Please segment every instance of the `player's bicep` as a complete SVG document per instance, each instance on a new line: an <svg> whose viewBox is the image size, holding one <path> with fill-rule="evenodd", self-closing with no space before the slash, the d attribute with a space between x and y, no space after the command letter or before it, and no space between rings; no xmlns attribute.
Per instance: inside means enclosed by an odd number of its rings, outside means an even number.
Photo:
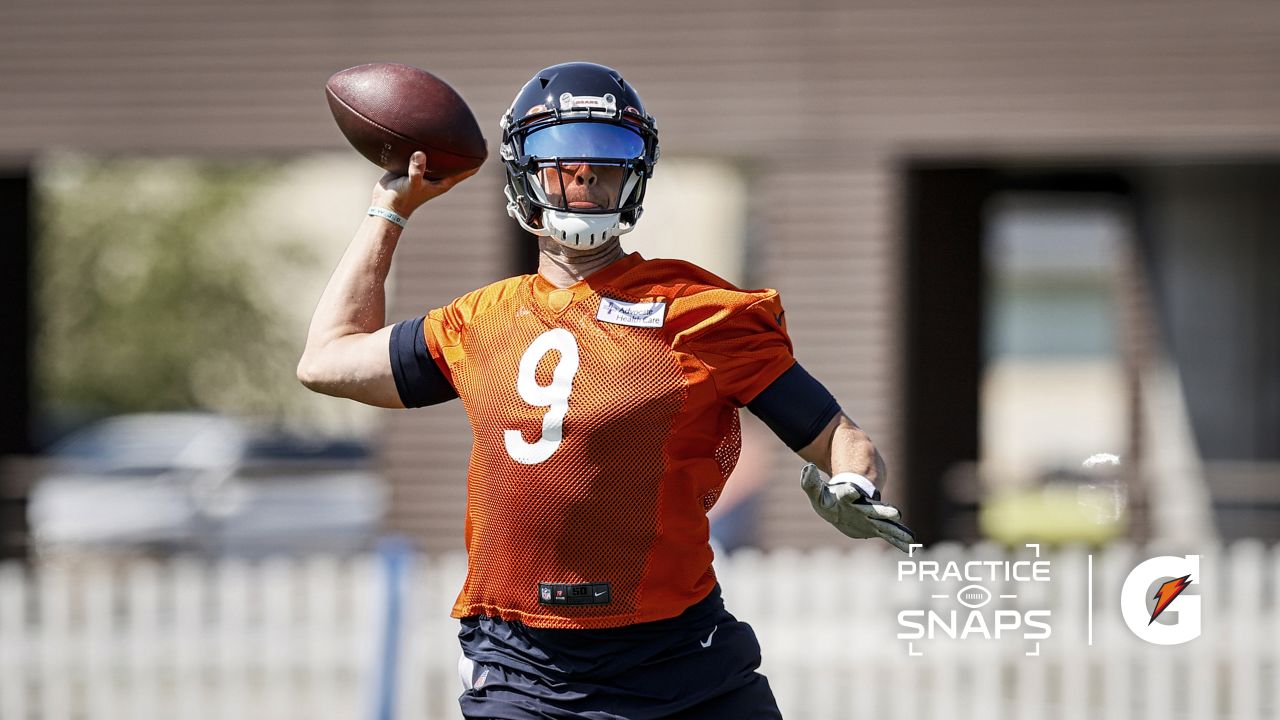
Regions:
<svg viewBox="0 0 1280 720"><path fill-rule="evenodd" d="M400 399L392 370L392 362L388 351L393 325L371 333L355 333L338 338L315 350L308 350L299 365L298 377L309 389L323 394L350 399L377 407L396 408L404 407Z"/></svg>

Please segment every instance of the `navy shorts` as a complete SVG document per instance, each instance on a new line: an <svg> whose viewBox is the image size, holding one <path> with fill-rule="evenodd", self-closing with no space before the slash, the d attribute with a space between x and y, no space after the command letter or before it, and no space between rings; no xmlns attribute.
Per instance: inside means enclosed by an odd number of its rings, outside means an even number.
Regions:
<svg viewBox="0 0 1280 720"><path fill-rule="evenodd" d="M707 597L677 617L616 628L593 630L545 630L485 616L463 618L459 636L464 656L459 669L468 688L459 698L463 716L478 720L782 720L766 678L757 672L761 651L752 629L724 609L718 585Z"/></svg>

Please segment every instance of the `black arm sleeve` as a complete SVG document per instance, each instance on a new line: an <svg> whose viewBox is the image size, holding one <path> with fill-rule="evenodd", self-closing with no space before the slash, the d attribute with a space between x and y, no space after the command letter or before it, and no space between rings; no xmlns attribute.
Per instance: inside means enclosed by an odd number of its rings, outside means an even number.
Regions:
<svg viewBox="0 0 1280 720"><path fill-rule="evenodd" d="M839 403L825 387L813 377L797 362L757 395L746 407L758 417L793 451L798 451L813 442L826 426L841 410Z"/></svg>
<svg viewBox="0 0 1280 720"><path fill-rule="evenodd" d="M405 407L421 407L447 401L457 397L457 393L429 353L423 332L424 316L415 319L402 321L393 326L389 346L392 371L399 396Z"/></svg>

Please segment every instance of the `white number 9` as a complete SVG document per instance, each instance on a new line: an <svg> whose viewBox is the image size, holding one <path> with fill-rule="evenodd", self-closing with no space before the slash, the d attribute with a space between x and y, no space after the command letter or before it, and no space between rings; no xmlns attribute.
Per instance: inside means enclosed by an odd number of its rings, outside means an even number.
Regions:
<svg viewBox="0 0 1280 720"><path fill-rule="evenodd" d="M530 405L548 408L542 423L542 435L534 444L524 441L521 431L509 429L504 431L505 447L510 456L519 463L530 465L543 462L555 452L562 440L563 422L568 409L568 401L572 388L572 381L579 367L579 352L575 337L565 329L557 328L548 331L534 339L520 360L516 387L521 398ZM560 358L553 371L551 384L544 386L536 381L537 366L545 355L552 350L559 351Z"/></svg>

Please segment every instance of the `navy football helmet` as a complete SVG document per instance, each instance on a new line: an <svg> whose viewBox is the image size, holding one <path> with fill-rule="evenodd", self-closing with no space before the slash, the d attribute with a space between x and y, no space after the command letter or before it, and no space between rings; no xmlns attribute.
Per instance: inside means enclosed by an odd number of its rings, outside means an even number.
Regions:
<svg viewBox="0 0 1280 720"><path fill-rule="evenodd" d="M523 87L502 119L501 157L506 169L506 193L509 214L531 233L549 236L570 248L590 248L632 230L641 213L645 190L659 155L655 121L647 113L637 92L613 69L593 63L571 61L541 70Z"/></svg>

